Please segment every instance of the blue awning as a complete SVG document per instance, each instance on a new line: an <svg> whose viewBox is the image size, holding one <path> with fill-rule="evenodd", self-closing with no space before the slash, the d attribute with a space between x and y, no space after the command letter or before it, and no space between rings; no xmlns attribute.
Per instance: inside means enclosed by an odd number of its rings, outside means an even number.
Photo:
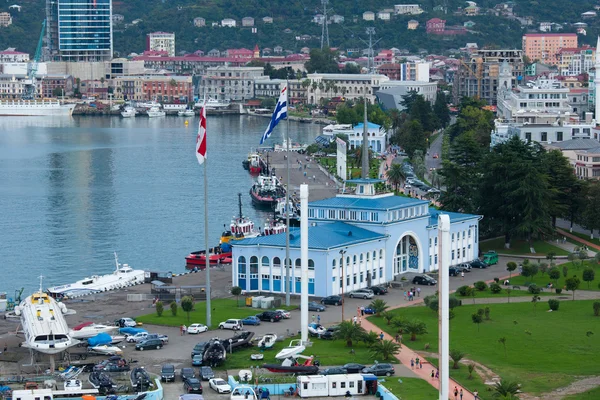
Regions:
<svg viewBox="0 0 600 400"><path fill-rule="evenodd" d="M378 377L373 374L362 374L364 382L365 381L377 381Z"/></svg>

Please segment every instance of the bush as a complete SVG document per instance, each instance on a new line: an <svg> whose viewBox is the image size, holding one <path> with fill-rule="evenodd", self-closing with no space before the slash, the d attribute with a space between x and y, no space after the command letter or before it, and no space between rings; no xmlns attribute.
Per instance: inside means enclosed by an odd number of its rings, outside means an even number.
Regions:
<svg viewBox="0 0 600 400"><path fill-rule="evenodd" d="M488 320L490 320L490 309L487 305L484 310L485 319Z"/></svg>
<svg viewBox="0 0 600 400"><path fill-rule="evenodd" d="M550 310L555 311L557 311L559 308L560 301L556 299L549 299L548 302Z"/></svg>
<svg viewBox="0 0 600 400"><path fill-rule="evenodd" d="M492 293L497 294L501 292L502 291L502 287L496 282L495 282L491 284L490 284L489 288Z"/></svg>
<svg viewBox="0 0 600 400"><path fill-rule="evenodd" d="M457 293L459 293L459 295L467 297L471 295L472 288L470 286L464 285L466 286L462 286L457 289Z"/></svg>
<svg viewBox="0 0 600 400"><path fill-rule="evenodd" d="M561 294L562 292L562 288L556 288L555 290L556 294Z"/></svg>
<svg viewBox="0 0 600 400"><path fill-rule="evenodd" d="M481 316L482 318L485 314L485 310L482 308L481 308L477 310L477 315Z"/></svg>
<svg viewBox="0 0 600 400"><path fill-rule="evenodd" d="M478 281L474 283L474 286L477 290L482 291L486 290L488 286L484 281Z"/></svg>
<svg viewBox="0 0 600 400"><path fill-rule="evenodd" d="M178 307L176 302L171 302L170 305L171 312L174 317L177 316L177 311Z"/></svg>
<svg viewBox="0 0 600 400"><path fill-rule="evenodd" d="M449 295L449 308L452 309L462 305L462 301L451 295L450 297Z"/></svg>
<svg viewBox="0 0 600 400"><path fill-rule="evenodd" d="M437 303L437 296L433 295L429 295L429 296L424 297L424 304L428 307L430 306L430 302L433 300L436 300Z"/></svg>
<svg viewBox="0 0 600 400"><path fill-rule="evenodd" d="M593 303L593 308L595 317L596 316L600 316L600 301L597 301Z"/></svg>
<svg viewBox="0 0 600 400"><path fill-rule="evenodd" d="M531 284L528 288L529 293L534 294L539 294L541 291L539 287L535 284Z"/></svg>
<svg viewBox="0 0 600 400"><path fill-rule="evenodd" d="M493 278L493 279L495 283L499 283L499 279L500 278L497 277Z"/></svg>
<svg viewBox="0 0 600 400"><path fill-rule="evenodd" d="M162 301L157 301L155 304L156 313L158 317L161 317L163 313L164 309L164 305L163 305Z"/></svg>
<svg viewBox="0 0 600 400"><path fill-rule="evenodd" d="M434 297L429 300L427 305L432 311L437 312L438 312L439 308L439 301L437 297L435 296L431 296L429 297Z"/></svg>

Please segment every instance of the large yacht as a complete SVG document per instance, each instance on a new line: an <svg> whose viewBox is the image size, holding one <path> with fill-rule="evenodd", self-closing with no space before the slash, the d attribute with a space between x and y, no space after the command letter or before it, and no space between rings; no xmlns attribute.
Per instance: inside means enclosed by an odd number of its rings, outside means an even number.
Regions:
<svg viewBox="0 0 600 400"><path fill-rule="evenodd" d="M69 329L63 315L67 312L66 304L58 302L42 291L42 281L40 276L40 286L39 291L28 297L15 307L15 314L20 316L21 324L23 328L25 339L23 346L45 354L55 354L63 351L79 342L71 337L69 333Z"/></svg>

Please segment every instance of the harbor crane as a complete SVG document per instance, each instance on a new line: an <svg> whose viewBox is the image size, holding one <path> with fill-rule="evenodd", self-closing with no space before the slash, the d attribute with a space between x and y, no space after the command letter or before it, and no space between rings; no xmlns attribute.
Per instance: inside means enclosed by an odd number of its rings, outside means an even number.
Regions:
<svg viewBox="0 0 600 400"><path fill-rule="evenodd" d="M28 64L26 80L25 78L24 83L24 87L22 95L22 100L34 100L36 93L36 77L38 66L41 56L42 47L43 41L46 25L46 20L43 20L42 26L39 39L34 58L31 63Z"/></svg>

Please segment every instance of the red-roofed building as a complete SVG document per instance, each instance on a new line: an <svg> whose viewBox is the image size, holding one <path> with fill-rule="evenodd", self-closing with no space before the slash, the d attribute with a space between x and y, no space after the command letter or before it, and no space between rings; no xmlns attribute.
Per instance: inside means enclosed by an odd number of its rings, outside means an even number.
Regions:
<svg viewBox="0 0 600 400"><path fill-rule="evenodd" d="M394 59L394 55L392 51L390 50L381 50L378 55L374 57L374 64L376 67L387 63L392 63Z"/></svg>
<svg viewBox="0 0 600 400"><path fill-rule="evenodd" d="M432 18L426 22L426 32L429 34L436 34L440 35L444 34L445 26L446 21L438 18Z"/></svg>
<svg viewBox="0 0 600 400"><path fill-rule="evenodd" d="M587 73L590 69L594 67L596 49L589 46L589 45L585 45L577 48L560 48L557 54L559 71L562 76L572 76Z"/></svg>
<svg viewBox="0 0 600 400"><path fill-rule="evenodd" d="M8 63L25 62L29 61L29 55L30 54L16 51L14 48L9 48L3 51L0 51L0 63Z"/></svg>
<svg viewBox="0 0 600 400"><path fill-rule="evenodd" d="M239 58L248 59L248 60L252 59L254 55L254 51L244 48L240 48L242 49L227 49L226 52L226 56L230 58L234 58L238 59Z"/></svg>
<svg viewBox="0 0 600 400"><path fill-rule="evenodd" d="M526 56L532 61L539 61L545 64L559 66L558 50L562 48L578 48L578 41L577 34L573 33L544 33L542 34L524 34L522 40L522 48Z"/></svg>

